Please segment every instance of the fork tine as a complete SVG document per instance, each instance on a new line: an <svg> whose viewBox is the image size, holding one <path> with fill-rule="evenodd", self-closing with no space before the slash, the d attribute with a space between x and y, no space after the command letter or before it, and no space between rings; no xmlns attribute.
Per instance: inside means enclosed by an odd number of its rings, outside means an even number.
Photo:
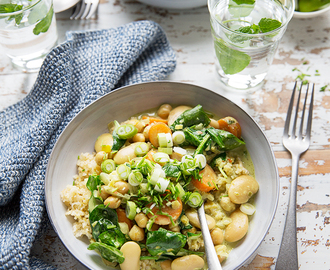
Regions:
<svg viewBox="0 0 330 270"><path fill-rule="evenodd" d="M302 112L300 127L299 128L298 139L303 139L303 129L305 117L305 113L307 100L309 89L309 84L308 82L306 91L305 95L303 107ZM300 91L299 95L300 93L301 95L302 89L302 85ZM297 107L298 109L299 103L298 101Z"/></svg>
<svg viewBox="0 0 330 270"><path fill-rule="evenodd" d="M84 0L82 1L81 2L81 6L79 12L74 18L75 20L80 19L86 8L86 4Z"/></svg>
<svg viewBox="0 0 330 270"><path fill-rule="evenodd" d="M81 19L85 19L86 17L90 11L91 5L91 1L90 3L89 1L85 3L85 9L82 15L81 14Z"/></svg>
<svg viewBox="0 0 330 270"><path fill-rule="evenodd" d="M309 139L311 135L312 120L313 112L314 93L314 86L315 86L313 83L312 87L311 98L309 107L309 111L307 125L306 137Z"/></svg>
<svg viewBox="0 0 330 270"><path fill-rule="evenodd" d="M90 11L86 18L86 19L90 19L94 14L97 10L99 4L99 0L96 0L92 3Z"/></svg>
<svg viewBox="0 0 330 270"><path fill-rule="evenodd" d="M294 139L296 136L296 131L298 115L299 111L299 107L301 96L302 88L303 84L302 81L299 89L298 96L296 104L294 120L293 122L291 135ZM294 101L294 96L293 98L293 103Z"/></svg>
<svg viewBox="0 0 330 270"><path fill-rule="evenodd" d="M284 128L284 132L283 136L287 137L288 135L290 124L292 112L294 100L296 90L297 86L297 81L296 81L294 86L290 101L289 106L287 112L287 114Z"/></svg>
<svg viewBox="0 0 330 270"><path fill-rule="evenodd" d="M71 20L75 19L75 18L78 14L81 9L81 5L82 3L80 0L76 5L73 13L70 17Z"/></svg>

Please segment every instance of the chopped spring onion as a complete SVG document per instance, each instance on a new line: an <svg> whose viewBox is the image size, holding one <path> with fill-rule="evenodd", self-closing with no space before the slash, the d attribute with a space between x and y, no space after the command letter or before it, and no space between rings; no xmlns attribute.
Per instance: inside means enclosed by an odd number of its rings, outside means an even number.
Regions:
<svg viewBox="0 0 330 270"><path fill-rule="evenodd" d="M194 158L195 160L195 164L201 169L202 169L206 166L207 160L206 162L206 157L202 154L197 154Z"/></svg>
<svg viewBox="0 0 330 270"><path fill-rule="evenodd" d="M199 207L202 203L202 198L201 194L197 192L192 192L194 193L191 193L188 199L187 204L192 207L194 208Z"/></svg>
<svg viewBox="0 0 330 270"><path fill-rule="evenodd" d="M178 197L181 199L184 197L185 193L185 192L183 188L180 183L176 183L178 184L175 186L175 188L178 193Z"/></svg>
<svg viewBox="0 0 330 270"><path fill-rule="evenodd" d="M170 159L170 158L168 154L160 152L158 152L154 154L153 157L153 158L155 162L160 164L163 165L171 160Z"/></svg>
<svg viewBox="0 0 330 270"><path fill-rule="evenodd" d="M152 185L156 185L157 183L159 178L163 178L165 177L165 173L163 169L161 168L155 168L152 173L150 177L149 181Z"/></svg>
<svg viewBox="0 0 330 270"><path fill-rule="evenodd" d="M178 147L173 147L173 152L183 155L186 155L187 153L187 152L184 148Z"/></svg>
<svg viewBox="0 0 330 270"><path fill-rule="evenodd" d="M102 162L101 167L102 172L109 174L110 173L116 169L116 165L114 161L115 160L109 159L107 159Z"/></svg>
<svg viewBox="0 0 330 270"><path fill-rule="evenodd" d="M162 147L167 147L167 142L166 133L159 133L157 134L159 146Z"/></svg>
<svg viewBox="0 0 330 270"><path fill-rule="evenodd" d="M185 136L183 131L176 131L172 134L173 142L175 145L179 145L183 143L185 140Z"/></svg>
<svg viewBox="0 0 330 270"><path fill-rule="evenodd" d="M107 173L101 172L100 175L100 180L106 185L108 185L110 182L110 177Z"/></svg>
<svg viewBox="0 0 330 270"><path fill-rule="evenodd" d="M193 157L189 155L186 155L182 157L181 161L181 165L183 173L187 175L190 175L191 173L195 168L195 161Z"/></svg>
<svg viewBox="0 0 330 270"><path fill-rule="evenodd" d="M165 153L169 155L171 155L173 152L172 148L170 147L171 148L163 147L159 147L158 150L160 152Z"/></svg>
<svg viewBox="0 0 330 270"><path fill-rule="evenodd" d="M248 215L252 215L254 214L256 210L255 206L249 203L243 203L242 205L241 203L240 210L240 211Z"/></svg>
<svg viewBox="0 0 330 270"><path fill-rule="evenodd" d="M128 219L133 220L135 217L137 208L136 204L132 201L128 201L126 205L125 213L127 218L130 218Z"/></svg>
<svg viewBox="0 0 330 270"><path fill-rule="evenodd" d="M173 147L173 142L171 133L167 133L165 134L166 136L167 142L167 146L165 147Z"/></svg>
<svg viewBox="0 0 330 270"><path fill-rule="evenodd" d="M133 170L129 175L128 180L129 184L133 186L137 186L141 183L143 179L143 175L137 170Z"/></svg>
<svg viewBox="0 0 330 270"><path fill-rule="evenodd" d="M128 179L129 175L131 171L131 169L127 166L124 164L119 165L116 169L116 171L119 176L122 180L124 180Z"/></svg>
<svg viewBox="0 0 330 270"><path fill-rule="evenodd" d="M116 130L116 132L119 138L122 139L127 139L132 138L136 133L137 135L138 130L134 125L130 124L123 124L125 125L120 125Z"/></svg>
<svg viewBox="0 0 330 270"><path fill-rule="evenodd" d="M183 125L182 124L178 124L176 125L175 126L175 130L179 130L183 129Z"/></svg>
<svg viewBox="0 0 330 270"><path fill-rule="evenodd" d="M164 178L160 177L159 179L158 177L158 180L155 186L155 190L159 192L165 192L170 182L170 181Z"/></svg>
<svg viewBox="0 0 330 270"><path fill-rule="evenodd" d="M140 143L136 146L134 151L136 156L144 156L149 151L149 147L147 143L143 142Z"/></svg>

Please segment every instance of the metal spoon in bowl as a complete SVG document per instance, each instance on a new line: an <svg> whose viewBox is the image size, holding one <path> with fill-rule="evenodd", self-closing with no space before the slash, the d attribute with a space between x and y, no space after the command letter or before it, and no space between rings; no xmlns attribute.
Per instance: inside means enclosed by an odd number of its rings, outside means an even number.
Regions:
<svg viewBox="0 0 330 270"><path fill-rule="evenodd" d="M211 237L208 227L205 215L204 204L204 203L199 207L198 211L198 215L201 227L204 243L206 256L209 270L221 270L222 268L215 250Z"/></svg>

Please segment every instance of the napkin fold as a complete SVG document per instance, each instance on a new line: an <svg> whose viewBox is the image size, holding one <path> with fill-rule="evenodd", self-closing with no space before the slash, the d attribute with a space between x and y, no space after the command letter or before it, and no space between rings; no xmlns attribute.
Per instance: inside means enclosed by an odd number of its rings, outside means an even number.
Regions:
<svg viewBox="0 0 330 270"><path fill-rule="evenodd" d="M116 88L135 83L159 80L165 79L175 68L176 64L175 55L163 31L159 25L150 21L138 21L113 29L93 31L67 32L67 41L54 48L47 56L40 70L36 81L30 93L21 101L0 112L0 269L54 269L37 259L30 256L31 248L45 226L47 219L44 196L44 182L47 163L55 142L63 130L76 114L89 104L105 94Z"/></svg>

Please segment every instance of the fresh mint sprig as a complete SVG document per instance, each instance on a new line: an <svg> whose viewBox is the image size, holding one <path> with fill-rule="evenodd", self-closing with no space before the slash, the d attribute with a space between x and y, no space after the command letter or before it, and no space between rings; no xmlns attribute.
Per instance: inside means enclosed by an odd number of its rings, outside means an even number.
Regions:
<svg viewBox="0 0 330 270"><path fill-rule="evenodd" d="M43 33L47 32L51 24L53 16L53 8L51 8L48 12L46 16L34 27L33 32L35 35L39 35L42 31Z"/></svg>
<svg viewBox="0 0 330 270"><path fill-rule="evenodd" d="M259 21L258 25L254 24L253 24L250 26L241 27L237 30L235 31L242 33L252 34L265 33L270 32L280 27L283 24L279 21L274 19L267 18L263 18Z"/></svg>
<svg viewBox="0 0 330 270"><path fill-rule="evenodd" d="M23 5L21 5L9 3L10 4L4 4L0 5L0 13L11 13L19 11L23 9ZM15 19L15 24L18 26L20 23L23 17L23 13L20 13L20 14L9 16L8 21Z"/></svg>

